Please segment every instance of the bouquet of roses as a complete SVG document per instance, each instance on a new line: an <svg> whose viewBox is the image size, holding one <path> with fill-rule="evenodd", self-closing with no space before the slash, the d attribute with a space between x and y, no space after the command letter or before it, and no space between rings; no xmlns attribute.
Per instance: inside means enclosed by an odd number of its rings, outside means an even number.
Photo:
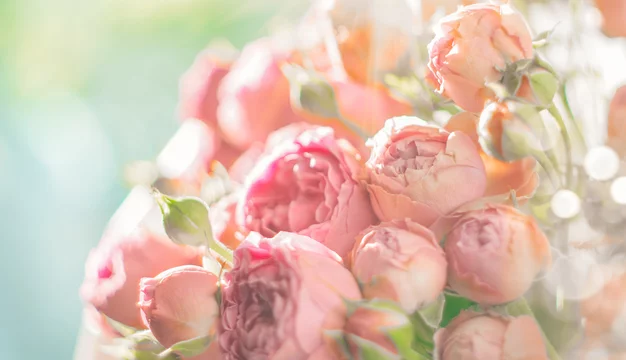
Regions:
<svg viewBox="0 0 626 360"><path fill-rule="evenodd" d="M554 255L567 256L571 244L557 235L562 227L579 216L581 198L595 207L585 221L610 234L608 241L622 242L620 233L592 215L605 207L583 188L613 179L618 170L606 171L623 151L624 89L619 92L611 106L609 144L595 150L605 164L599 172L591 166L578 166L572 154L587 146L567 96L566 79L539 52L551 45L551 31L533 37L523 15L510 4L474 4L447 1L437 2L336 0L315 2L298 28L247 44L241 53L215 45L201 53L181 81L180 129L153 165L137 164L127 169L135 187L111 221L98 247L89 256L81 294L86 304L83 330L75 359L557 359L575 349L620 348L616 318L626 303L623 262L612 261L602 269L609 278L583 301L571 304L560 287L543 295L562 309L575 309L579 331L562 341L554 325L537 317L528 302L539 278L549 276ZM423 29L434 23L434 33Z"/></svg>

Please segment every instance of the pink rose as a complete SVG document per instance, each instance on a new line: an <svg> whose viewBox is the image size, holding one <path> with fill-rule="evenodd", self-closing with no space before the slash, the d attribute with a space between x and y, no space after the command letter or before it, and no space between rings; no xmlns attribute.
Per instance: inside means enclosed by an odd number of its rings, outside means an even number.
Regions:
<svg viewBox="0 0 626 360"><path fill-rule="evenodd" d="M407 218L428 227L439 218L466 203L481 197L485 191L486 177L485 170L476 146L468 136L461 132L450 133L438 127L429 125L416 117L401 117L387 120L384 127L371 140L372 153L365 167L369 177L367 186L374 211L382 221Z"/></svg>
<svg viewBox="0 0 626 360"><path fill-rule="evenodd" d="M82 299L110 318L123 324L137 328L144 328L138 304L139 298L139 282L142 277L153 277L170 268L185 265L201 265L203 252L199 249L175 244L166 237L149 229L141 218L157 207L149 194L144 194L139 190L134 190L115 215L97 247L91 251L86 261L84 281L81 288Z"/></svg>
<svg viewBox="0 0 626 360"><path fill-rule="evenodd" d="M352 272L361 285L364 297L368 299L380 298L396 301L408 313L413 313L423 305L433 301L440 295L446 284L446 271L447 265L444 253L431 231L424 227L409 220L400 221L399 220L370 227L365 230L361 239L356 245L352 253Z"/></svg>
<svg viewBox="0 0 626 360"><path fill-rule="evenodd" d="M455 360L459 359L468 360L503 359L536 360L548 359L545 344L539 327L531 316L522 316L515 318L507 318L469 312L465 311L458 315L447 327L438 331L435 335L435 358L441 360Z"/></svg>
<svg viewBox="0 0 626 360"><path fill-rule="evenodd" d="M289 82L282 72L281 67L288 59L290 52L282 50L276 42L270 39L261 39L247 45L243 50L240 57L233 65L230 72L223 79L218 93L219 101L217 112L219 126L227 141L241 149L245 149L255 142L264 142L269 133L278 128L299 119L291 109L289 93Z"/></svg>
<svg viewBox="0 0 626 360"><path fill-rule="evenodd" d="M448 262L448 285L461 295L481 304L488 305L500 304L512 301L523 295L530 287L537 274L547 266L551 258L548 240L538 227L533 217L528 216L509 206L496 204L490 204L483 209L468 211L454 224L445 241L444 249Z"/></svg>
<svg viewBox="0 0 626 360"><path fill-rule="evenodd" d="M211 336L215 334L219 311L216 297L218 277L204 268L197 266L181 266L164 271L154 278L142 278L140 285L140 296L139 305L144 323L163 346L170 347L179 342L205 336Z"/></svg>
<svg viewBox="0 0 626 360"><path fill-rule="evenodd" d="M485 83L499 81L508 62L533 58L532 38L529 29L522 16L509 5L476 4L460 8L457 12L444 17L435 28L435 37L429 45L430 60L428 66L431 72L427 78L437 87L438 92L450 98L460 107L471 112L479 112L483 109L485 100L492 96L492 92L485 87Z"/></svg>
<svg viewBox="0 0 626 360"><path fill-rule="evenodd" d="M291 233L280 232L273 239L262 238L258 233L251 233L246 240L235 252L234 268L224 275L222 291L222 306L221 329L219 338L224 360L265 359L329 359L325 355L328 351L323 339L323 330L342 328L345 321L346 311L344 300L360 300L359 288L351 273L342 265L341 260L335 253L308 237Z"/></svg>
<svg viewBox="0 0 626 360"><path fill-rule="evenodd" d="M244 182L247 176L264 154L269 153L276 147L286 142L291 141L305 131L314 128L314 126L305 122L296 122L278 129L269 134L264 144L258 142L254 144L243 153L234 163L229 170L229 174L234 181L240 182Z"/></svg>
<svg viewBox="0 0 626 360"><path fill-rule="evenodd" d="M227 75L236 56L235 51L230 49L219 49L215 47L210 47L199 53L192 65L184 74L181 78L179 84L179 101L178 110L180 119L184 120L192 118L200 120L210 125L217 125L218 88L223 78Z"/></svg>
<svg viewBox="0 0 626 360"><path fill-rule="evenodd" d="M610 103L608 117L608 124L607 145L614 149L622 158L626 158L626 86L622 86L616 90L612 100ZM626 2L624 4L626 7Z"/></svg>
<svg viewBox="0 0 626 360"><path fill-rule="evenodd" d="M608 37L626 37L626 24L623 19L626 19L626 3L622 0L595 0L597 9L599 10L602 16L602 30Z"/></svg>
<svg viewBox="0 0 626 360"><path fill-rule="evenodd" d="M260 232L263 236L270 237L281 231L289 231L309 236L322 243L343 257L351 250L358 233L376 221L370 206L366 191L357 183L357 174L362 170L354 149L345 141L335 139L332 128L316 127L277 147L260 161L248 177L243 196L239 203L237 219L239 225L245 230Z"/></svg>

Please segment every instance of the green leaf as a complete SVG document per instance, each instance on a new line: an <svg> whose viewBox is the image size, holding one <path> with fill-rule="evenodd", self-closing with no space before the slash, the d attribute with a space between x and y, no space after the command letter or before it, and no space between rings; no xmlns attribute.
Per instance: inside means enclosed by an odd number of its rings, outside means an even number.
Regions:
<svg viewBox="0 0 626 360"><path fill-rule="evenodd" d="M452 319L459 315L461 311L468 309L477 304L470 300L457 295L445 294L445 304L441 323L440 324L441 327L446 327Z"/></svg>
<svg viewBox="0 0 626 360"><path fill-rule="evenodd" d="M207 350L213 340L213 336L204 336L180 342L173 345L168 349L177 354L181 355L185 357L193 357L201 354Z"/></svg>
<svg viewBox="0 0 626 360"><path fill-rule="evenodd" d="M552 103L554 97L559 87L559 82L557 78L551 73L546 71L539 71L529 75L530 86L531 86L533 93L540 105L546 106Z"/></svg>
<svg viewBox="0 0 626 360"><path fill-rule="evenodd" d="M445 304L445 297L442 293L436 300L420 309L419 312L422 317L426 323L430 326L434 328L438 328L443 316L443 312Z"/></svg>

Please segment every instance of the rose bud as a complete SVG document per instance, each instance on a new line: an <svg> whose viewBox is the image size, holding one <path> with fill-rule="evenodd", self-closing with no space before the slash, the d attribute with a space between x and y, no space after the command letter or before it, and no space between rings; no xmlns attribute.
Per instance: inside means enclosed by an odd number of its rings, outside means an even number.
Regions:
<svg viewBox="0 0 626 360"><path fill-rule="evenodd" d="M245 149L255 142L264 142L269 133L278 128L298 119L291 108L289 94L289 85L288 81L281 71L281 67L288 59L289 53L280 48L279 44L271 39L261 39L247 45L243 50L240 57L233 65L230 71L223 79L218 93L219 101L217 112L219 126L227 141L241 149Z"/></svg>
<svg viewBox="0 0 626 360"><path fill-rule="evenodd" d="M608 124L607 145L614 149L620 156L622 158L626 158L626 86L623 86L617 89L609 105Z"/></svg>
<svg viewBox="0 0 626 360"><path fill-rule="evenodd" d="M507 64L533 57L532 37L529 29L522 16L509 5L478 4L461 7L458 11L443 18L435 28L435 37L428 46L430 60L428 66L431 72L427 78L436 87L438 92L449 98L466 111L479 112L483 109L485 100L493 96L493 92L484 85L487 83L499 81Z"/></svg>
<svg viewBox="0 0 626 360"><path fill-rule="evenodd" d="M347 311L344 301L360 300L360 292L357 284L351 273L342 265L340 258L326 247L310 238L292 233L281 232L271 239L263 238L257 233L251 233L235 252L234 268L225 274L222 287L221 324L219 340L224 359L231 360L258 359L314 359L327 359L322 355L328 352L323 339L325 329L339 329L343 327Z"/></svg>
<svg viewBox="0 0 626 360"><path fill-rule="evenodd" d="M587 341L599 343L611 349L626 351L625 333L626 327L626 272L622 269L615 271L618 269L607 269L606 274L606 281L599 291L581 302L581 314L584 320L584 328Z"/></svg>
<svg viewBox="0 0 626 360"><path fill-rule="evenodd" d="M626 37L626 23L623 22L626 17L626 3L622 0L595 0L596 6L600 12L602 17L602 30L604 34L610 37Z"/></svg>
<svg viewBox="0 0 626 360"><path fill-rule="evenodd" d="M465 311L458 316L445 328L438 331L435 335L435 358L441 360L454 360L458 359L471 360L498 359L528 359L537 360L548 359L545 343L539 327L533 318L529 316L522 316L514 318L499 317Z"/></svg>
<svg viewBox="0 0 626 360"><path fill-rule="evenodd" d="M219 85L224 77L229 71L232 63L237 55L237 51L231 46L219 46L211 45L197 56L192 65L181 78L179 84L179 101L178 110L180 120L186 120L192 118L200 120L210 125L216 125L217 121L217 115L218 99L217 94Z"/></svg>
<svg viewBox="0 0 626 360"><path fill-rule="evenodd" d="M356 360L367 359L415 359L419 358L412 348L413 336L413 329L410 319L396 304L385 300L377 299L369 301L349 304L352 308L343 329L338 331L331 330L326 333L335 354L337 359L352 359Z"/></svg>
<svg viewBox="0 0 626 360"><path fill-rule="evenodd" d="M351 268L354 275L361 285L363 296L367 299L379 298L393 300L400 304L403 310L408 313L413 313L423 305L434 301L442 292L446 284L446 271L447 265L444 253L431 231L424 227L409 220L397 220L368 228L364 231L360 241L356 245L352 253L352 261Z"/></svg>
<svg viewBox="0 0 626 360"><path fill-rule="evenodd" d="M110 318L125 325L137 328L144 328L137 302L139 301L139 282L142 277L153 277L170 268L183 265L201 265L203 251L193 247L178 245L169 240L163 233L151 229L147 225L152 215L158 216L158 207L150 195L145 193L146 198L142 197L143 193L133 190L113 218L98 246L90 252L85 265L85 276L81 289L82 299ZM142 220L139 216L147 216L147 220Z"/></svg>
<svg viewBox="0 0 626 360"><path fill-rule="evenodd" d="M528 198L534 194L539 182L539 178L535 169L536 165L536 160L529 156L513 162L505 162L497 159L485 153L480 146L477 131L479 117L475 114L467 112L461 112L451 117L445 127L446 130L451 132L458 131L462 131L470 137L476 146L479 152L484 164L487 176L487 184L484 196L491 197L508 198L511 190L514 190L518 199Z"/></svg>
<svg viewBox="0 0 626 360"><path fill-rule="evenodd" d="M370 140L372 151L366 166L368 177L367 186L374 211L382 221L407 218L428 227L439 218L466 203L479 198L484 194L486 183L485 170L477 149L470 138L462 132L449 133L443 129L429 125L416 117L400 117L387 120L384 127Z"/></svg>
<svg viewBox="0 0 626 360"><path fill-rule="evenodd" d="M281 231L289 231L309 236L325 245L342 256L346 256L353 247L357 234L376 221L367 197L367 193L358 182L357 176L361 170L361 165L356 154L356 150L345 141L336 139L331 128L323 127L316 127L302 133L297 137L277 147L269 154L263 157L249 175L244 188L244 194L239 203L237 211L237 222L242 230L259 232L262 236L270 237Z"/></svg>
<svg viewBox="0 0 626 360"><path fill-rule="evenodd" d="M460 219L453 225L451 232L447 235L444 247L448 263L448 285L462 296L484 305L495 305L512 301L523 295L530 287L538 273L547 266L551 258L548 240L538 227L534 218L526 215L509 206L497 204L491 204L482 209L469 211L461 215Z"/></svg>
<svg viewBox="0 0 626 360"><path fill-rule="evenodd" d="M144 323L160 343L166 347L170 347L179 342L206 336L214 336L219 316L219 310L216 297L218 277L212 273L198 266L180 266L161 273L154 278L142 278L140 285L140 296L139 305Z"/></svg>
<svg viewBox="0 0 626 360"><path fill-rule="evenodd" d="M541 155L553 140L548 132L536 106L524 103L513 101L500 102L494 101L488 101L480 116L477 130L481 147L489 155L499 160L507 162L514 161L526 158L530 155L535 156Z"/></svg>

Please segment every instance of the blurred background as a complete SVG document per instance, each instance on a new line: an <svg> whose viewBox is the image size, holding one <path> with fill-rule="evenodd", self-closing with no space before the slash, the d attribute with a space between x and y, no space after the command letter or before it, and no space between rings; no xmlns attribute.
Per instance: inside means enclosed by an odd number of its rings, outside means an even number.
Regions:
<svg viewBox="0 0 626 360"><path fill-rule="evenodd" d="M82 309L78 293L83 275L83 264L88 252L98 241L106 223L127 193L123 177L123 166L132 160L153 160L179 125L175 117L179 77L192 62L196 54L215 38L226 38L239 48L246 42L266 34L272 23L297 19L306 8L307 0L284 2L277 0L246 2L223 0L119 0L97 1L47 0L0 0L0 57L0 204L1 247L0 256L0 359L71 359L73 352Z"/></svg>

